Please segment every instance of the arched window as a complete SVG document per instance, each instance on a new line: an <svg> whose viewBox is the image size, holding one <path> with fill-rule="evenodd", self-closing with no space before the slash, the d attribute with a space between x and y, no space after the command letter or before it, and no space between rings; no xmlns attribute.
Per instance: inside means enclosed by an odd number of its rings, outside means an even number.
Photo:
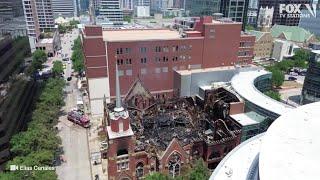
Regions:
<svg viewBox="0 0 320 180"><path fill-rule="evenodd" d="M141 162L139 162L136 167L136 175L137 179L141 179L143 177L144 173L143 167L144 167L143 163Z"/></svg>
<svg viewBox="0 0 320 180"><path fill-rule="evenodd" d="M169 169L169 175L173 177L173 178L179 176L180 174L181 163L181 159L179 155L177 153L173 153L175 154L171 155L171 157L170 157L168 165Z"/></svg>
<svg viewBox="0 0 320 180"><path fill-rule="evenodd" d="M129 153L128 152L127 149L119 149L117 152L117 156L125 155Z"/></svg>

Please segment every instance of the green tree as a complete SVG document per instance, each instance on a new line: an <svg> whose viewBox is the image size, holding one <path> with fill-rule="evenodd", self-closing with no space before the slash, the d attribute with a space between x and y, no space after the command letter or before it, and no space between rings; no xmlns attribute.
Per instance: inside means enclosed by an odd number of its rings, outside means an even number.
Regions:
<svg viewBox="0 0 320 180"><path fill-rule="evenodd" d="M187 178L185 179L192 180L200 180L209 179L210 175L209 169L206 166L202 159L200 159L196 161L195 165L192 169L187 175Z"/></svg>
<svg viewBox="0 0 320 180"><path fill-rule="evenodd" d="M57 137L53 131L48 129L42 125L37 125L39 126L35 127L39 129L31 129L27 131L19 133L13 136L10 142L11 144L11 152L19 156L24 156L36 151L45 150L54 150L58 148L60 142L58 137Z"/></svg>
<svg viewBox="0 0 320 180"><path fill-rule="evenodd" d="M71 58L72 62L73 62L73 66L72 67L75 71L79 73L83 72L84 68L84 57L82 47L81 41L79 36L74 42L73 51Z"/></svg>
<svg viewBox="0 0 320 180"><path fill-rule="evenodd" d="M55 77L56 77L63 73L63 65L61 61L55 61L54 60L53 65L52 71Z"/></svg>
<svg viewBox="0 0 320 180"><path fill-rule="evenodd" d="M77 24L80 24L80 22L76 20L71 20L69 23L72 28L76 28Z"/></svg>
<svg viewBox="0 0 320 180"><path fill-rule="evenodd" d="M281 95L276 91L271 90L266 92L265 91L265 95L269 96L269 97L278 101L281 101Z"/></svg>
<svg viewBox="0 0 320 180"><path fill-rule="evenodd" d="M61 24L58 25L58 30L60 34L62 34L66 33L67 29L67 27Z"/></svg>
<svg viewBox="0 0 320 180"><path fill-rule="evenodd" d="M40 152L34 152L26 156L22 156L16 157L7 163L6 168L7 169L9 169L10 165L23 165L29 167L38 166L51 166L52 164L52 160L53 156L51 152L47 151L42 151ZM0 179L6 179L10 180L19 179L25 179L44 180L42 179L51 180L56 180L57 176L54 170L47 170L45 171L18 171L3 173L0 174Z"/></svg>
<svg viewBox="0 0 320 180"><path fill-rule="evenodd" d="M284 80L284 73L281 71L277 69L275 69L271 71L272 73L272 85L276 87L279 87L283 84Z"/></svg>
<svg viewBox="0 0 320 180"><path fill-rule="evenodd" d="M295 68L296 67L303 68L307 68L308 66L308 61L310 57L310 52L306 50L300 49L296 51L295 50L295 54L292 59L293 59L294 63Z"/></svg>
<svg viewBox="0 0 320 180"><path fill-rule="evenodd" d="M172 179L168 176L157 172L156 173L152 173L146 176L145 180L168 180Z"/></svg>
<svg viewBox="0 0 320 180"><path fill-rule="evenodd" d="M59 113L62 105L64 104L63 99L63 88L65 84L64 80L59 78L51 78L45 82L41 88L41 93L39 99L38 99L33 112L31 121L28 123L28 127L26 131L20 132L13 136L10 142L10 149L12 153L13 159L6 164L7 169L10 165L43 166L51 166L56 152L61 143L61 141L53 127L57 122ZM56 180L57 178L55 171L16 171L12 172L0 173L0 179L25 179L44 180L42 179L51 180Z"/></svg>
<svg viewBox="0 0 320 180"><path fill-rule="evenodd" d="M47 56L46 53L42 50L36 50L32 55L32 59L31 66L29 68L29 73L33 73L32 74L36 72L37 70L41 70L43 67L43 62L44 64L47 60Z"/></svg>
<svg viewBox="0 0 320 180"><path fill-rule="evenodd" d="M127 23L131 23L132 18L130 17L132 16L124 16L124 21L129 22Z"/></svg>
<svg viewBox="0 0 320 180"><path fill-rule="evenodd" d="M255 27L254 27L251 25L246 25L245 29L248 31L252 30L256 30Z"/></svg>

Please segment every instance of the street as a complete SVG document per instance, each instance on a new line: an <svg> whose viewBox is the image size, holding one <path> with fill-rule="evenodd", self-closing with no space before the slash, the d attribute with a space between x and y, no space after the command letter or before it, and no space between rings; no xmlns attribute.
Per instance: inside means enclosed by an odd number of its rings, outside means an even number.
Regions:
<svg viewBox="0 0 320 180"><path fill-rule="evenodd" d="M89 149L88 142L87 129L84 128L78 125L73 124L71 121L67 120L67 114L72 108L76 107L76 101L79 94L75 77L71 81L67 81L67 86L66 84L65 91L66 95L65 102L66 103L62 110L64 115L59 118L59 122L57 126L59 130L59 136L61 137L63 149L63 156L65 161L61 165L56 167L56 171L58 176L58 179L63 180L91 180L91 168L89 158ZM62 46L61 53L54 57L54 60L62 60L67 53L67 58L71 58L72 52L71 47L73 43L74 39L78 38L78 34L75 29L71 33L67 33L61 38L61 42ZM65 75L64 78L70 77L72 70L72 64L70 59L70 61L62 63L66 63ZM64 54L64 56L62 57L61 54Z"/></svg>
<svg viewBox="0 0 320 180"><path fill-rule="evenodd" d="M294 76L286 74L285 75L285 80L288 80L289 77L294 77L298 79L294 81L298 82L296 83L303 84L304 82L305 76L301 76L301 75Z"/></svg>

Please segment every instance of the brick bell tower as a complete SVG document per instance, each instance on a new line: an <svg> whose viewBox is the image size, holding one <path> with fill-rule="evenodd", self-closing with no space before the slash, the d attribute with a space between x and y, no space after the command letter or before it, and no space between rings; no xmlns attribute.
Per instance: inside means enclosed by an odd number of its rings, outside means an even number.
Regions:
<svg viewBox="0 0 320 180"><path fill-rule="evenodd" d="M116 106L113 110L109 112L109 120L108 118L109 123L107 127L108 149L108 154L107 152L108 160L108 180L122 180L133 179L135 175L135 165L133 153L134 153L134 143L135 141L134 134L131 128L130 121L129 112L122 107L121 100L120 88L118 67L116 64Z"/></svg>

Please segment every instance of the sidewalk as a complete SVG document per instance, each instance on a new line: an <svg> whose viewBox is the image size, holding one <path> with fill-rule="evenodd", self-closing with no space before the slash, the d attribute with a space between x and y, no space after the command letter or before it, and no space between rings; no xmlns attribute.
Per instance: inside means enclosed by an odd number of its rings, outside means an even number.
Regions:
<svg viewBox="0 0 320 180"><path fill-rule="evenodd" d="M100 180L108 180L107 171L107 161L101 159L100 146L101 141L99 138L98 131L99 133L98 127L101 126L102 120L102 118L95 117L89 116L91 125L90 129L88 129L88 135L89 151L91 168L92 178L94 180L96 180L96 176L98 176ZM89 104L85 103L84 103L86 107L85 106L86 113L90 109L86 106ZM96 159L95 159L98 155L99 157L100 158ZM97 165L95 165L95 160L97 163ZM86 102L86 99L84 99L84 102Z"/></svg>

